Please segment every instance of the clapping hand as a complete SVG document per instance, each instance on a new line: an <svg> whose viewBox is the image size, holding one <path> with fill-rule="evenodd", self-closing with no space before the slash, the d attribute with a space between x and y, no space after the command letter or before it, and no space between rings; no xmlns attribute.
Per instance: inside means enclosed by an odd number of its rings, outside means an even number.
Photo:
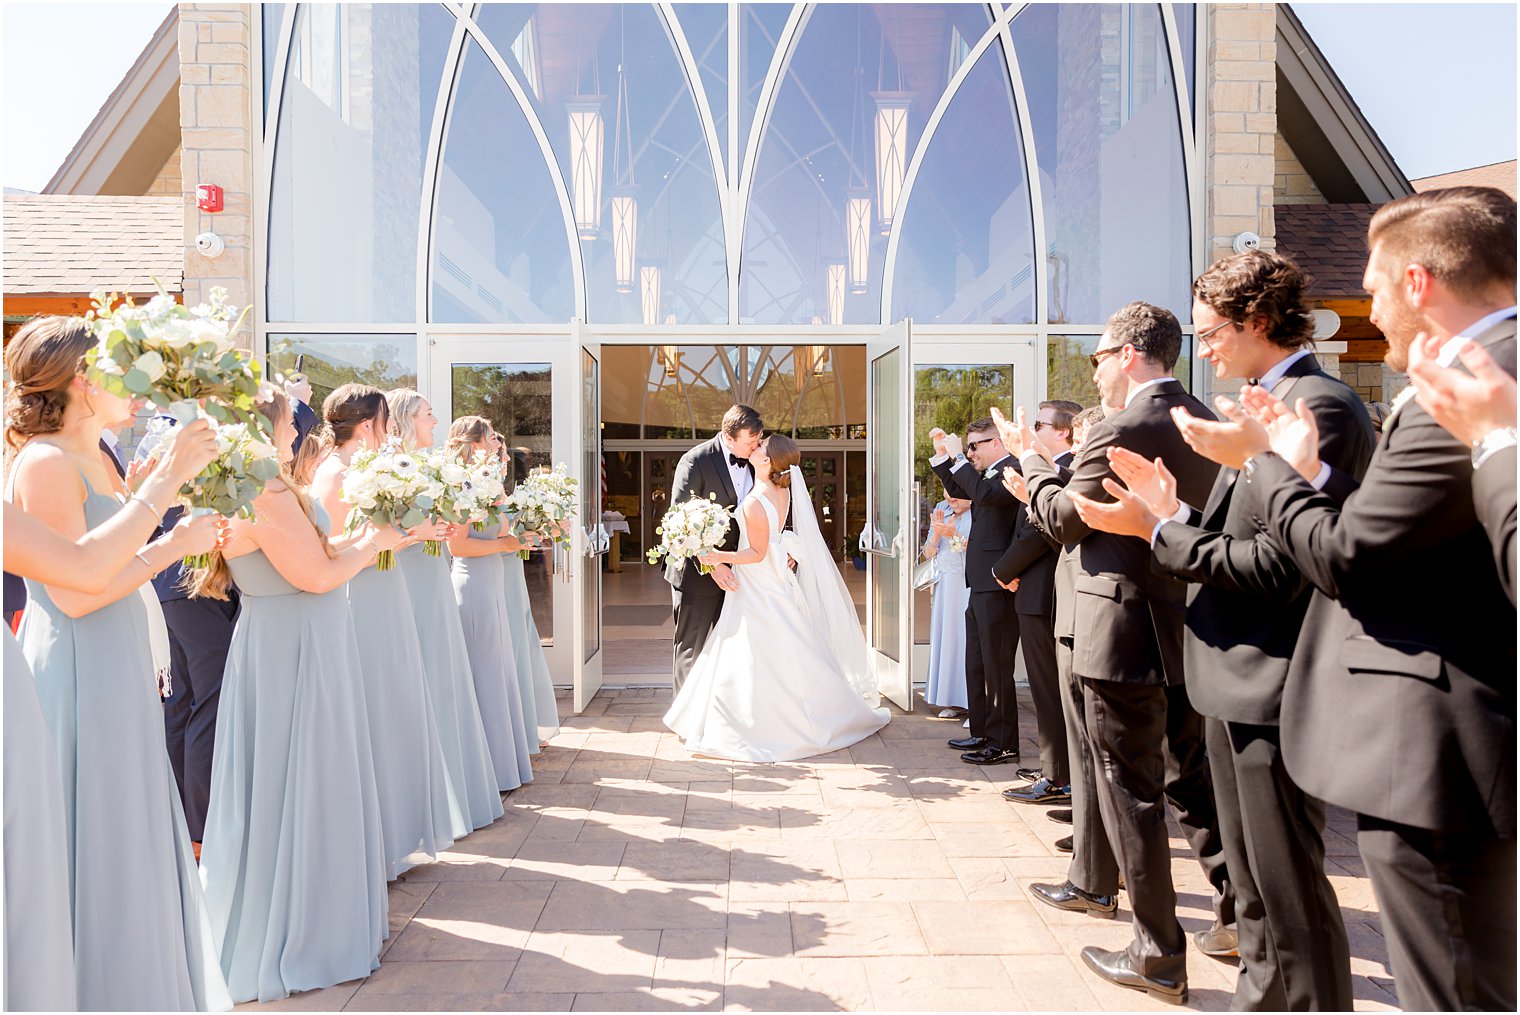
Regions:
<svg viewBox="0 0 1520 1015"><path fill-rule="evenodd" d="M1054 456L1032 428L1027 425L1026 411L1021 405L1016 412L1016 421L1009 421L999 408L995 406L990 408L990 413L1005 447L1014 457L1021 457L1025 451L1034 450L1053 465Z"/></svg>
<svg viewBox="0 0 1520 1015"><path fill-rule="evenodd" d="M1215 398L1215 405L1225 419L1218 421L1203 420L1193 416L1180 407L1174 407L1170 413L1186 443L1202 456L1223 466L1239 470L1246 459L1270 449L1266 431L1234 401L1223 396Z"/></svg>
<svg viewBox="0 0 1520 1015"><path fill-rule="evenodd" d="M1109 477L1103 480L1104 490L1115 499L1108 503L1100 502L1069 490L1068 494L1079 516L1091 529L1149 540L1159 522L1174 515L1180 507L1176 494L1176 480L1159 457L1153 461L1127 449L1116 447L1108 450L1110 465L1126 486Z"/></svg>
<svg viewBox="0 0 1520 1015"><path fill-rule="evenodd" d="M1494 430L1516 426L1516 380L1499 367L1483 347L1469 340L1457 354L1472 376L1454 367L1442 367L1437 360L1441 339L1421 333L1412 344L1409 355L1409 374L1416 387L1415 400L1445 429L1464 444L1472 445Z"/></svg>
<svg viewBox="0 0 1520 1015"><path fill-rule="evenodd" d="M937 509L932 513L931 528L935 535L944 538L951 538L958 534L957 526L948 523L947 518L948 512L944 509Z"/></svg>
<svg viewBox="0 0 1520 1015"><path fill-rule="evenodd" d="M1180 509L1176 480L1159 457L1153 461L1126 448L1115 447L1107 450L1110 465L1129 493L1137 497L1158 517L1171 517Z"/></svg>
<svg viewBox="0 0 1520 1015"><path fill-rule="evenodd" d="M1302 398L1296 400L1295 408L1290 410L1285 403L1264 389L1252 386L1243 391L1242 402L1246 410L1268 435L1270 449L1289 463L1304 479L1312 482L1322 467L1319 455L1319 433L1315 417Z"/></svg>
<svg viewBox="0 0 1520 1015"><path fill-rule="evenodd" d="M1030 504L1030 495L1025 478L1018 470L1011 466L1006 466L1003 471L1003 485L1015 498L1026 505Z"/></svg>
<svg viewBox="0 0 1520 1015"><path fill-rule="evenodd" d="M936 456L944 456L947 454L945 446L946 433L942 428L934 427L929 432L929 436Z"/></svg>

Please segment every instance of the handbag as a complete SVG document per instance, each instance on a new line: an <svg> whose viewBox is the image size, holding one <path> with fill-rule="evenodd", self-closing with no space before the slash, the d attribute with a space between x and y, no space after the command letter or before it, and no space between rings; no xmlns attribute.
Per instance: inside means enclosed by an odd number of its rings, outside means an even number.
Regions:
<svg viewBox="0 0 1520 1015"><path fill-rule="evenodd" d="M922 591L931 587L936 583L938 576L934 568L934 561L930 559L921 562L916 565L912 576L912 586L915 591Z"/></svg>

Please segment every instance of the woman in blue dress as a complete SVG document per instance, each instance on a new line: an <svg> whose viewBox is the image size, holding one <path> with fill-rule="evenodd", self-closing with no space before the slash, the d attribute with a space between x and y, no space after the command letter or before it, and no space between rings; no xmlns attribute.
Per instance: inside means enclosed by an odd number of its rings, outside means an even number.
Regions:
<svg viewBox="0 0 1520 1015"><path fill-rule="evenodd" d="M0 896L4 899L3 952L4 1010L74 1010L77 1006L66 827L60 771L32 673L18 642L8 629L3 632L4 654L3 872L0 876ZM4 504L4 567L7 572L87 594L103 591L122 567L137 566L132 557L155 533L158 524L148 509L122 510L74 543L9 503ZM181 429L136 495L147 504L169 504L181 486L216 456L215 434L203 419ZM183 522L197 536L185 545L186 552L209 552L216 542L217 524L208 517Z"/></svg>
<svg viewBox="0 0 1520 1015"><path fill-rule="evenodd" d="M453 560L451 577L499 791L507 792L532 780L530 752L538 742L536 729L524 701L512 640L516 634L507 605L502 556L520 550L524 544L513 536L498 536L500 525L494 524L479 532L472 526L459 526L449 538L449 549ZM480 416L465 416L452 423L447 448L463 461L470 461L480 451L495 457L494 432L489 422Z"/></svg>
<svg viewBox="0 0 1520 1015"><path fill-rule="evenodd" d="M28 602L19 635L59 766L71 891L77 1004L81 1009L198 1010L226 1008L231 1004L215 954L196 865L167 751L141 585L191 549L179 528L147 545L97 593L83 593L27 579ZM11 381L6 437L12 447L25 444L10 464L10 501L71 541L123 511L162 513L163 504L144 505L131 500L98 449L102 427L121 427L134 416L133 401L111 395L83 376L82 357L95 340L80 319L50 318L32 322L12 339L4 354Z"/></svg>
<svg viewBox="0 0 1520 1015"><path fill-rule="evenodd" d="M432 704L425 685L423 657L404 572L397 567L383 572L373 565L359 572L347 584L347 595L359 646L389 878L393 879L415 863L407 858L419 852L433 857L453 844L453 816L460 808L449 780ZM326 452L315 472L311 491L329 516L329 537L340 547L350 538L341 536L350 507L341 498L343 478L353 457L362 447L378 451L386 437L389 414L383 393L373 387L347 383L334 390L323 403L323 442ZM411 539L443 539L448 527L427 522L408 533Z"/></svg>
<svg viewBox="0 0 1520 1015"><path fill-rule="evenodd" d="M518 554L501 554L509 619L512 623L510 638L526 713L537 727L531 750L536 754L559 732L558 710L553 682L536 623L526 582L526 564ZM515 455L499 434L493 434L503 462L504 480L509 493L526 474L526 449L519 449Z"/></svg>
<svg viewBox="0 0 1520 1015"><path fill-rule="evenodd" d="M966 664L966 629L965 616L970 592L965 579L966 549L972 517L970 500L950 498L937 505L932 515L931 533L923 548L924 558L932 560L936 578L932 594L930 641L930 664L924 695L926 702L940 709L940 718L950 718L967 709Z"/></svg>
<svg viewBox="0 0 1520 1015"><path fill-rule="evenodd" d="M405 547L397 555L398 566L404 572L420 639L427 689L430 695L450 779L461 810L455 817L454 838L490 824L504 813L496 782L494 768L478 703L461 621L454 599L449 562L441 555L431 557L420 543ZM386 393L391 432L408 449L426 452L433 447L437 421L429 402L413 389L395 389Z"/></svg>
<svg viewBox="0 0 1520 1015"><path fill-rule="evenodd" d="M387 927L386 859L358 648L343 585L384 550L400 543L401 532L368 528L348 548L334 553L326 544L323 512L300 492L287 469L293 456L294 416L285 394L270 386L258 407L268 420L282 469L254 502L255 520L234 520L230 539L209 568L193 572L194 595L223 596L230 577L243 597L222 680L210 801L202 854L202 875L220 959L234 1002L269 1001L368 975L377 965Z"/></svg>

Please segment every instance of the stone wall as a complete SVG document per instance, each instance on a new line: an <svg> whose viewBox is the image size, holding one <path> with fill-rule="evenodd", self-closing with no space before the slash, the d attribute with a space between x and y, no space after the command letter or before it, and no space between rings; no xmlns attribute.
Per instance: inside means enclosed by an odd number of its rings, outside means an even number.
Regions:
<svg viewBox="0 0 1520 1015"><path fill-rule="evenodd" d="M1275 141L1275 171L1274 200L1276 204L1326 204L1326 200L1314 181L1285 140L1279 134Z"/></svg>
<svg viewBox="0 0 1520 1015"><path fill-rule="evenodd" d="M1273 198L1277 130L1276 103L1275 5L1267 3L1220 3L1208 7L1208 77L1205 94L1207 119L1206 144L1208 262L1231 253L1234 235L1249 231L1261 236L1263 249L1275 249Z"/></svg>
<svg viewBox="0 0 1520 1015"><path fill-rule="evenodd" d="M182 144L181 171L186 187L213 182L224 189L224 211L214 214L198 212L191 194L187 194L185 213L185 253L184 300L189 305L205 301L212 286L225 286L231 302L242 307L250 304L254 290L252 122L252 18L257 18L257 6L231 3L183 3L179 5L180 111ZM207 230L221 235L227 250L214 260L203 257L195 250L194 237ZM245 324L240 336L245 347L252 347L252 328Z"/></svg>
<svg viewBox="0 0 1520 1015"><path fill-rule="evenodd" d="M145 192L147 196L186 196L183 182L182 165L182 146L177 145L160 170L156 178Z"/></svg>

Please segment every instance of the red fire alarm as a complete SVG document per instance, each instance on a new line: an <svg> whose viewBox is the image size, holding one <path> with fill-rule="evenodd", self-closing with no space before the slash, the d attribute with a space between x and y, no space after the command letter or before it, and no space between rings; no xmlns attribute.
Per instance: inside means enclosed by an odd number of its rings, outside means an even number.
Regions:
<svg viewBox="0 0 1520 1015"><path fill-rule="evenodd" d="M197 206L200 211L211 213L223 211L223 190L220 186L213 184L202 184L197 186Z"/></svg>

